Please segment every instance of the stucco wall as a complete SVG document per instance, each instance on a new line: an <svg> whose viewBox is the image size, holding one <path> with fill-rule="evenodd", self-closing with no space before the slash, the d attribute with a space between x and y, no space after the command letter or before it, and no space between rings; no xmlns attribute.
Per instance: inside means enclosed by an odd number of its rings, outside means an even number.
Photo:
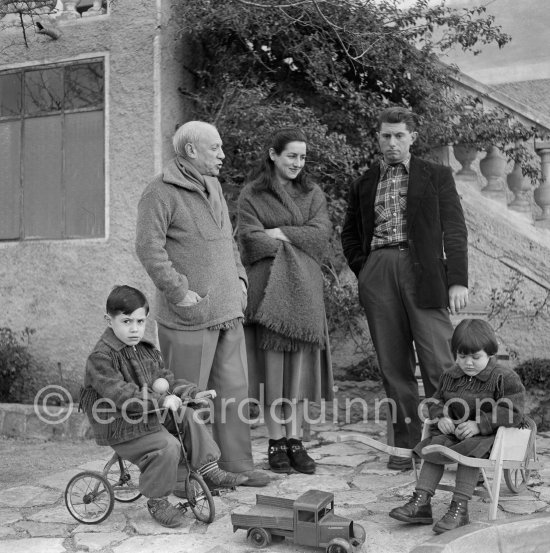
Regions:
<svg viewBox="0 0 550 553"><path fill-rule="evenodd" d="M125 283L139 287L152 297L153 286L137 260L134 251L136 207L142 190L155 172L155 157L160 160L167 155L159 138L174 131L169 119L182 118L182 105L177 93L173 89L159 105L155 103L154 59L172 56L166 46L163 50L155 34L162 32L157 20L157 7L168 13L171 2L144 0L116 0L108 15L58 23L63 35L56 41L29 33L29 48L20 45L2 48L21 39L20 30L12 29L0 33L1 69L26 64L58 62L87 54L107 53L105 118L107 133L107 237L103 240L31 241L0 243L0 324L17 331L27 327L35 329L31 347L32 353L53 382L57 382L58 362L67 380L81 381L85 359L104 328L103 316L105 299L114 284ZM170 90L177 81L178 61L171 58L171 76L166 85ZM176 39L164 35L168 44ZM154 335L154 325L150 325L150 336ZM165 131L160 124L171 127Z"/></svg>

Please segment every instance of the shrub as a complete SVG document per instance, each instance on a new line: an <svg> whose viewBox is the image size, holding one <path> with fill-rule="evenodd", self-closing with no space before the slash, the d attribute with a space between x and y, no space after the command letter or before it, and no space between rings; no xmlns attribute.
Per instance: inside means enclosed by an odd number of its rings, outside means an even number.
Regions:
<svg viewBox="0 0 550 553"><path fill-rule="evenodd" d="M534 388L541 388L546 390L550 390L550 379L548 378L550 375L550 359L544 358L531 358L522 362L515 367L515 370L521 378L522 382L527 390Z"/></svg>
<svg viewBox="0 0 550 553"><path fill-rule="evenodd" d="M26 328L20 332L14 332L10 328L4 327L0 329L0 401L5 402L13 402L13 389L17 383L19 388L22 388L29 375L32 361L32 358L28 348L30 340L30 336L34 333L33 329Z"/></svg>

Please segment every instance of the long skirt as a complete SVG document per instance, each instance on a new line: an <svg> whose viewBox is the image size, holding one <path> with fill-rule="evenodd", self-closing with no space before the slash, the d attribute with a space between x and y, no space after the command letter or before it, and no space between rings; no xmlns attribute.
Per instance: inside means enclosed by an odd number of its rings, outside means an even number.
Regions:
<svg viewBox="0 0 550 553"><path fill-rule="evenodd" d="M328 330L326 326L326 349L314 348L315 349L303 348L296 351L282 351L264 350L257 347L260 328L256 325L245 326L245 337L248 363L249 379L249 395L264 404L269 405L281 399L294 400L306 400L319 403L323 399L329 401L333 399L333 378L331 357L328 336Z"/></svg>

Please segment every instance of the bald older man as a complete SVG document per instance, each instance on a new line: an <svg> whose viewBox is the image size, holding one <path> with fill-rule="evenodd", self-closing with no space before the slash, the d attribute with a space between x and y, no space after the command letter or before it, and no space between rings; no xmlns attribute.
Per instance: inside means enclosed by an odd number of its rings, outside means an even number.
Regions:
<svg viewBox="0 0 550 553"><path fill-rule="evenodd" d="M218 178L224 157L221 138L215 126L199 121L190 121L181 126L172 138L176 156L143 192L138 208L136 247L137 255L157 288L155 311L160 347L165 363L177 377L194 382L202 389L215 389L219 396L214 400L213 421L213 435L221 450L219 465L223 470L244 475L237 484L252 486L265 486L270 479L265 472L254 470L247 413L247 363L242 321L246 300L247 278L234 240L227 207Z"/></svg>

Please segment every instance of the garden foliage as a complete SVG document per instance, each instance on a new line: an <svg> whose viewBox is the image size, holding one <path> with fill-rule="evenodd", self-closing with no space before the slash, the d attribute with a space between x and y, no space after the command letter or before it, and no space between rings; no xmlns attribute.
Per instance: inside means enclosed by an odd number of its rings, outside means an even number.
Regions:
<svg viewBox="0 0 550 553"><path fill-rule="evenodd" d="M22 394L23 387L33 379L31 372L32 358L28 348L30 337L35 331L26 327L22 332L17 333L6 327L0 329L0 402L10 402L17 401Z"/></svg>
<svg viewBox="0 0 550 553"><path fill-rule="evenodd" d="M330 270L326 271L327 284L329 319L332 325L348 325L361 311L354 296L353 311L338 312L341 305L351 306L338 295L353 294L352 287L338 279L344 263L339 244L339 232L342 223L349 183L366 169L377 154L376 115L382 109L393 104L408 107L420 116L421 132L415 147L416 154L426 154L434 147L454 142L451 130L460 128L464 101L453 93L452 69L439 61L450 48L458 47L475 55L484 44L495 43L502 48L510 39L481 7L456 9L424 0L405 3L399 0L195 0L181 5L182 32L193 54L187 69L194 77L194 88L181 91L192 102L194 117L215 123L223 139L226 158L221 179L233 215L235 200L252 165L257 159L272 131L283 126L301 126L308 136L307 171L326 193L335 230L330 258ZM507 127L499 130L502 140L514 142L518 135L507 118L485 119L486 123Z"/></svg>

